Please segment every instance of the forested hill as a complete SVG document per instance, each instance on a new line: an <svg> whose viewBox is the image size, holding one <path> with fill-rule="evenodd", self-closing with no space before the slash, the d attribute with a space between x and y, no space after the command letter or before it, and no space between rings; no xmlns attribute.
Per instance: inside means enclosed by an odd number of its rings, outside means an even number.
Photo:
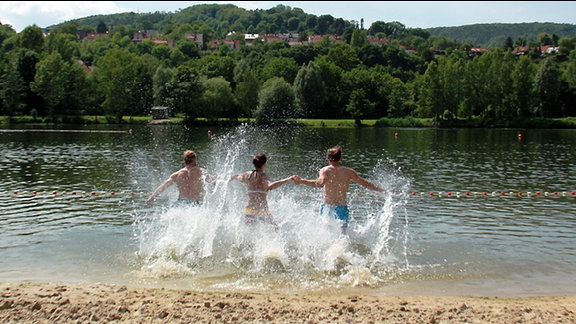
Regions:
<svg viewBox="0 0 576 324"><path fill-rule="evenodd" d="M501 23L485 24L477 24L454 27L438 27L426 29L434 36L442 36L460 43L469 43L481 47L496 48L502 46L508 37L514 40L521 38L526 39L527 43L538 41L538 35L545 33L550 36L555 35L559 38L568 37L570 38L576 36L576 25L570 24L563 24L547 22L543 23L537 22L532 23L523 23L505 24Z"/></svg>
<svg viewBox="0 0 576 324"><path fill-rule="evenodd" d="M450 40L460 43L467 43L477 47L502 47L508 36L514 41L524 39L527 44L537 41L540 34L555 35L559 38L566 37L573 38L576 34L576 25L545 22L506 24L499 23L489 24L478 24L453 27L439 27L424 29L403 26L402 22L393 22L377 21L370 26L362 26L363 21L348 21L328 14L319 16L305 13L302 9L281 5L268 9L247 10L231 4L202 4L183 8L176 12L163 12L139 13L130 12L116 14L91 16L48 27L49 29L70 23L74 23L81 29L95 30L98 26L103 24L109 29L121 26L130 29L155 29L164 34L168 34L176 29L178 25L189 24L196 31L205 32L210 29L212 38L223 38L228 32L233 31L240 33L292 33L343 34L355 27L360 26L369 31L387 32L379 27L383 25L394 31L398 31L397 26L399 25L407 29L427 31L431 36L442 36Z"/></svg>

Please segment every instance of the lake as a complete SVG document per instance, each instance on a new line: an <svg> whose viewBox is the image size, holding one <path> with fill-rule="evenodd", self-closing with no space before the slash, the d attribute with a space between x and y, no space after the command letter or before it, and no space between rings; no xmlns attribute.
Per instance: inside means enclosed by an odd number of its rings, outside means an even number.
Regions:
<svg viewBox="0 0 576 324"><path fill-rule="evenodd" d="M0 282L30 281L95 283L100 282L149 287L234 291L326 291L332 294L358 292L385 295L449 295L498 296L576 295L576 130L353 128L267 128L244 125L231 128L210 128L215 136L207 137L208 128L167 125L121 126L67 126L56 129L35 128L31 124L0 128L0 206ZM248 226L241 220L247 191L241 182L228 180L232 174L252 170L251 157L260 152L268 154L267 172L274 181L294 174L313 180L326 163L325 151L336 144L343 146L343 164L355 169L362 176L388 189L385 194L377 193L353 183L349 194L350 222L347 234L342 234L336 221L318 215L323 191L290 182L268 193L269 206L279 227L277 232L265 225ZM201 206L174 206L178 191L174 186L158 197L155 206L145 206L146 196L172 173L183 166L183 150L192 149L198 154L198 164L217 177L216 184L207 186Z"/></svg>

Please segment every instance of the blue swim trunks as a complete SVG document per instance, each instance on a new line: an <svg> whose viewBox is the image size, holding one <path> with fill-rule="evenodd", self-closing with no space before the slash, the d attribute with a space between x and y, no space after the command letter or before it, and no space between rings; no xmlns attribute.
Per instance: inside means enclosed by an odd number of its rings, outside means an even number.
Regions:
<svg viewBox="0 0 576 324"><path fill-rule="evenodd" d="M348 227L349 217L349 210L347 205L333 205L321 204L320 212L321 216L324 212L324 208L326 207L326 211L328 215L329 216L339 220L342 222L342 226L343 228L347 228Z"/></svg>

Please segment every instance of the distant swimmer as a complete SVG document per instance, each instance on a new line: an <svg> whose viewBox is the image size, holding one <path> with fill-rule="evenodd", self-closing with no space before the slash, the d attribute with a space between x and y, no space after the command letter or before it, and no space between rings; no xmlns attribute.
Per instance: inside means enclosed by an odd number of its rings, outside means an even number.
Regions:
<svg viewBox="0 0 576 324"><path fill-rule="evenodd" d="M382 192L386 190L363 178L353 169L348 167L342 166L341 162L342 156L342 148L338 145L327 150L326 159L329 165L320 169L318 179L312 180L302 179L298 177L295 181L296 184L304 184L311 187L324 188L324 195L319 214L328 213L328 215L340 220L342 233L346 233L349 221L349 211L347 203L347 197L350 181L353 181L371 190Z"/></svg>

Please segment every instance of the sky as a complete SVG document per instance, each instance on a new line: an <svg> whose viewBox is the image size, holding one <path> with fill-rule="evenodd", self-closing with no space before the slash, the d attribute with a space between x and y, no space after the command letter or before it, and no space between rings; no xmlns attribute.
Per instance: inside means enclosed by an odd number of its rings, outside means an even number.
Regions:
<svg viewBox="0 0 576 324"><path fill-rule="evenodd" d="M232 4L248 10L261 9L268 9L280 4L293 8L301 8L305 13L317 15L328 15L350 21L360 21L364 18L364 28L369 28L374 21L392 22L397 21L409 28L451 27L484 23L521 23L544 22L576 24L576 1L408 1L267 1L0 1L0 23L10 25L19 33L26 27L35 24L42 28L79 18L95 15L128 12L144 13L155 12L174 12L198 4Z"/></svg>

